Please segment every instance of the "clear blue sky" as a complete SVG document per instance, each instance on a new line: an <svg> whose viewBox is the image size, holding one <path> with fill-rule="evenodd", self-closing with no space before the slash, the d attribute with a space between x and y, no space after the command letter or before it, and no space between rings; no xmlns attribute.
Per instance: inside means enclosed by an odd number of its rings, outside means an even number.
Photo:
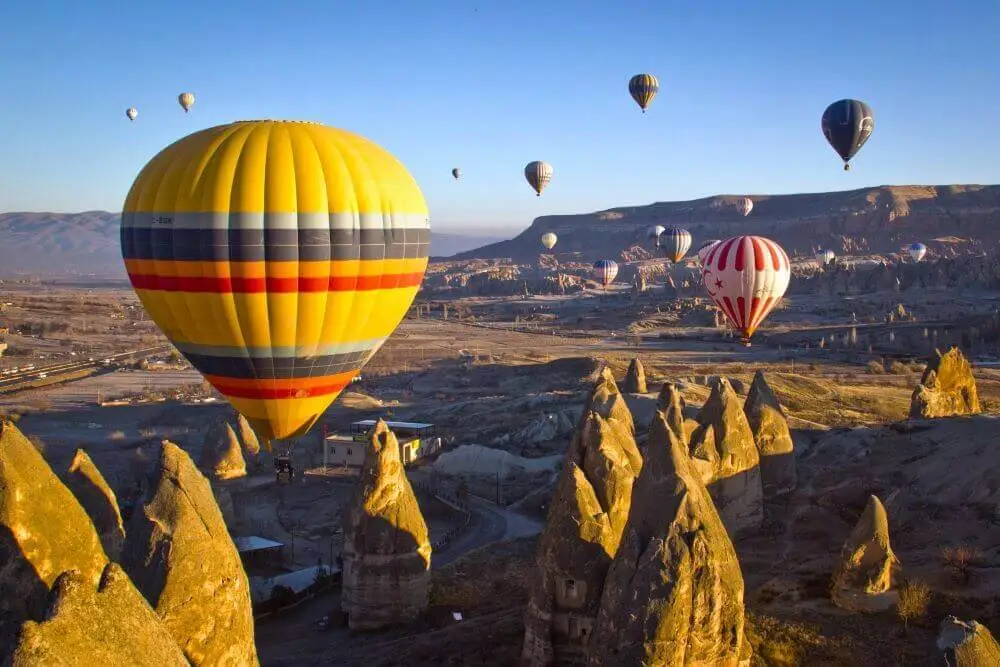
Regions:
<svg viewBox="0 0 1000 667"><path fill-rule="evenodd" d="M315 120L360 133L392 151L415 175L430 204L432 224L442 228L523 227L539 214L576 212L725 193L780 193L836 190L882 184L1000 183L1000 1L884 0L821 2L806 0L317 0L223 1L10 0L0 4L0 80L5 102L0 108L0 210L119 210L135 174L158 150L191 131L234 120L266 117ZM844 96L863 99L875 110L876 131L846 174L818 128L825 105ZM627 93L627 79L636 72L652 72L660 78L661 91L644 117ZM523 165L538 158L554 165L554 181L539 200L523 180ZM194 109L185 116L175 98L187 89L198 95ZM123 116L129 105L141 112L134 125ZM448 173L456 165L464 171L457 184Z"/></svg>

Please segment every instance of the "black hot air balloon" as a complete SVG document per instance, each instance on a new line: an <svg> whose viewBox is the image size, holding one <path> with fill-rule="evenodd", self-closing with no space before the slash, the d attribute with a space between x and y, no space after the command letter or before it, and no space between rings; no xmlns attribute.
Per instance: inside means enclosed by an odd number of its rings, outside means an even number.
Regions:
<svg viewBox="0 0 1000 667"><path fill-rule="evenodd" d="M874 128L874 116L870 107L862 101L851 99L842 99L831 104L827 107L822 117L821 125L824 136L844 162L844 171L850 170L849 161L857 153L870 137Z"/></svg>

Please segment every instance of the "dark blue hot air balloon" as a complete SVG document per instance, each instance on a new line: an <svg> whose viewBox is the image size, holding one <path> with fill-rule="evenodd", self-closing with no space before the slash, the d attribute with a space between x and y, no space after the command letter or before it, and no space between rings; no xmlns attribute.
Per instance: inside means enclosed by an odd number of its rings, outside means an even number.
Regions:
<svg viewBox="0 0 1000 667"><path fill-rule="evenodd" d="M823 114L821 122L822 131L827 140L844 162L844 171L850 170L849 162L867 141L874 130L874 117L871 108L864 102L852 99L842 99L829 105Z"/></svg>

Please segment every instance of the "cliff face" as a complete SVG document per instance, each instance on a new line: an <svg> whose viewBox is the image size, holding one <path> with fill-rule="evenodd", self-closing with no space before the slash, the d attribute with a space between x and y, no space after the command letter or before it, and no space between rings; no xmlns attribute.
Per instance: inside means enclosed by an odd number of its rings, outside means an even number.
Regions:
<svg viewBox="0 0 1000 667"><path fill-rule="evenodd" d="M539 217L517 237L457 255L453 259L510 257L518 261L536 261L540 251L539 236L545 232L555 232L559 238L556 254L578 252L587 261L610 255L608 248L621 249L646 242L645 231L651 225L684 226L697 240L740 234L761 234L780 242L789 253L806 253L819 246L828 247L839 253L896 251L912 238L920 238L934 251L933 238L951 236L976 239L984 244L1000 240L1000 185L946 185L942 186L880 186L848 191L786 195L749 195L754 202L753 213L744 219L733 207L740 196L722 195L682 202L660 202L644 206L618 208L584 214Z"/></svg>

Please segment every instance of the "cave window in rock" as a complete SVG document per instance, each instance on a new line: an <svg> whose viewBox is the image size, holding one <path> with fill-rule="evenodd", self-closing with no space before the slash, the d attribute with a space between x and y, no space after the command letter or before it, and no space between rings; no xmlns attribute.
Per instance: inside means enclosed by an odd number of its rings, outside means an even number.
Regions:
<svg viewBox="0 0 1000 667"><path fill-rule="evenodd" d="M575 599L576 595L576 584L575 580L571 579L567 579L565 582L565 594L567 598L571 600Z"/></svg>

